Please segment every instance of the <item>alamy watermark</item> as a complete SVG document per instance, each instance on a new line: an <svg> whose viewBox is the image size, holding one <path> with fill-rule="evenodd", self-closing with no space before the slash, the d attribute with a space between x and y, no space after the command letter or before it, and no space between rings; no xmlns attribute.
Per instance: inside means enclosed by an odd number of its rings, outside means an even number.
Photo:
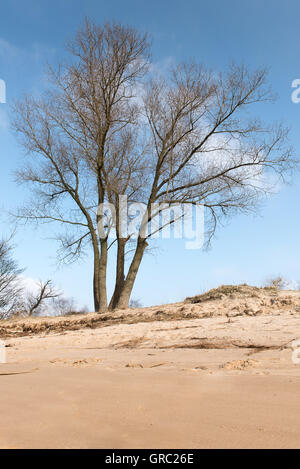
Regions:
<svg viewBox="0 0 300 469"><path fill-rule="evenodd" d="M0 363L7 363L6 356L6 345L4 341L0 340Z"/></svg>
<svg viewBox="0 0 300 469"><path fill-rule="evenodd" d="M297 78L292 81L291 87L295 89L294 90L291 94L291 101L296 104L300 103L300 78Z"/></svg>
<svg viewBox="0 0 300 469"><path fill-rule="evenodd" d="M6 84L4 80L0 79L0 102L1 104L5 104L6 102Z"/></svg>
<svg viewBox="0 0 300 469"><path fill-rule="evenodd" d="M204 206L201 204L179 203L170 204L168 203L153 203L149 206L143 203L135 202L128 203L127 195L120 195L118 201L118 211L113 203L103 203L98 206L98 233L101 239L108 238L116 238L116 232L118 232L118 237L125 239L135 239L139 238L146 239L185 239L185 249L200 249L204 243Z"/></svg>

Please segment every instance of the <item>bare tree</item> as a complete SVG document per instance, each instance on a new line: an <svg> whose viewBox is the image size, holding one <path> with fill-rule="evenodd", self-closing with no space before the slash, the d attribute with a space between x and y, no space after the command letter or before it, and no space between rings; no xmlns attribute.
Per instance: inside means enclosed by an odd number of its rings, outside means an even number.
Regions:
<svg viewBox="0 0 300 469"><path fill-rule="evenodd" d="M56 297L58 298L53 299L52 304L53 311L55 316L63 316L68 315L75 314L76 310L75 302L73 298L67 298L62 296Z"/></svg>
<svg viewBox="0 0 300 469"><path fill-rule="evenodd" d="M138 33L133 29L116 24L111 25L107 24L101 28L86 22L85 28L79 32L69 48L75 59L74 63L50 74L54 84L54 90L42 99L27 98L15 107L15 128L23 137L24 147L37 157L37 162L19 173L19 179L31 183L37 187L38 199L22 214L26 219L45 221L57 221L69 227L61 238L62 248L68 259L72 260L80 255L87 242L92 244L94 263L94 277L93 286L95 311L105 310L107 306L106 277L108 244L107 238L98 238L96 228L99 221L97 214L97 206L105 201L109 195L115 197L107 182L108 174L111 186L121 186L127 183L127 177L124 170L127 166L127 161L138 159L133 129L137 124L138 108L132 97L132 89L145 70L148 60L148 48L147 37ZM139 173L141 177L141 168L139 166L128 181L129 186ZM108 162L108 153L112 155Z"/></svg>
<svg viewBox="0 0 300 469"><path fill-rule="evenodd" d="M14 112L14 127L32 160L18 174L19 180L30 184L35 192L33 200L19 212L22 219L43 222L57 222L66 227L60 237L62 258L66 260L77 260L88 244L92 245L94 268L94 305L96 311L127 307L139 267L150 239L144 232L155 216L151 211L152 204L162 203L169 208L179 203L204 205L206 212L207 241L211 239L220 220L236 213L255 210L261 198L273 190L268 182L270 172L282 177L296 165L287 142L288 131L281 125L267 126L252 116L252 108L274 99L266 83L266 70L249 72L245 66L231 65L225 73L214 73L195 63L181 64L171 69L164 78L147 72L150 57L148 37L127 26L106 23L102 28L87 21L69 47L72 61L51 72L52 88L41 98L27 97L15 105ZM143 202L147 208L136 241L119 230L121 213L120 196L126 196L129 202ZM106 283L108 253L112 246L117 252L115 289L108 305ZM97 206L109 201L115 208L115 237L110 243L108 237L112 228L110 221L97 211ZM125 256L131 253L126 270Z"/></svg>
<svg viewBox="0 0 300 469"><path fill-rule="evenodd" d="M27 316L29 316L41 314L43 308L46 301L55 299L61 296L61 293L55 289L51 280L48 280L45 282L40 281L37 285L37 292L28 294L24 310L25 310Z"/></svg>
<svg viewBox="0 0 300 469"><path fill-rule="evenodd" d="M78 306L75 301L74 298L70 298L62 296L53 299L51 303L52 311L53 309L53 314L57 316L62 316L78 314L87 314L89 310L87 306L79 307Z"/></svg>
<svg viewBox="0 0 300 469"><path fill-rule="evenodd" d="M283 290L288 289L289 284L287 280L285 279L280 275L272 277L266 280L265 285L266 287L270 287L275 289L276 290Z"/></svg>
<svg viewBox="0 0 300 469"><path fill-rule="evenodd" d="M129 307L132 308L136 308L134 309L141 308L143 307L142 302L138 299L131 299L129 303Z"/></svg>
<svg viewBox="0 0 300 469"><path fill-rule="evenodd" d="M14 314L16 314L21 304L21 297L23 290L19 280L19 276L23 270L19 268L17 263L12 256L12 248L8 240L2 240L0 243L0 319L7 319Z"/></svg>

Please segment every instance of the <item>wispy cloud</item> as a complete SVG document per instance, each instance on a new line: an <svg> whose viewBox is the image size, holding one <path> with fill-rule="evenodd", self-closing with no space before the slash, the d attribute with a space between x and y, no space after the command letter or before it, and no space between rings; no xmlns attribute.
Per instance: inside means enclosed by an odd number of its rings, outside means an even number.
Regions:
<svg viewBox="0 0 300 469"><path fill-rule="evenodd" d="M12 60L16 61L22 60L22 62L27 61L29 66L31 62L42 64L53 58L57 52L56 48L48 46L49 45L37 42L33 43L28 47L20 47L0 37L0 58L4 66L5 64L5 60L8 64Z"/></svg>
<svg viewBox="0 0 300 469"><path fill-rule="evenodd" d="M6 85L6 100L7 104L0 104L0 132L9 130L9 118L8 114L9 102L25 91L34 94L39 94L45 85L45 78L44 74L47 63L51 63L56 55L56 49L45 44L37 42L25 47L13 44L5 39L0 37L0 79L5 81Z"/></svg>
<svg viewBox="0 0 300 469"><path fill-rule="evenodd" d="M0 38L0 57L4 59L9 59L14 58L18 56L21 50L9 42L4 39Z"/></svg>
<svg viewBox="0 0 300 469"><path fill-rule="evenodd" d="M150 68L150 74L155 75L153 76L157 75L163 77L167 76L170 70L176 63L175 57L171 56L168 56L163 59L159 61L151 63Z"/></svg>
<svg viewBox="0 0 300 469"><path fill-rule="evenodd" d="M7 111L7 108L4 106L6 105L0 105L0 131L7 131L9 128L9 119Z"/></svg>

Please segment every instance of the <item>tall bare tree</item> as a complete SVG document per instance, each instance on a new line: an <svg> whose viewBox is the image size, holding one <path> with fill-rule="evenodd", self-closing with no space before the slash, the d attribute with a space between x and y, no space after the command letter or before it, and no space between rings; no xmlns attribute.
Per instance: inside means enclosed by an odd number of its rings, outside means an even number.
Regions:
<svg viewBox="0 0 300 469"><path fill-rule="evenodd" d="M287 142L288 131L280 125L267 126L252 116L252 108L273 99L266 82L266 70L250 72L243 66L231 65L225 73L214 73L195 63L174 66L165 77L156 76L150 66L149 42L146 36L129 27L114 23L101 27L87 21L69 46L70 62L48 72L53 86L40 98L28 96L17 103L14 109L14 127L31 158L18 173L19 180L30 184L34 192L34 197L30 204L21 209L19 216L28 220L59 223L67 228L59 238L64 259L76 260L88 243L92 246L94 266L94 305L96 311L127 307L139 267L151 235L145 235L145 229L154 217L150 209L154 203L163 203L169 207L180 203L204 205L206 212L207 240L211 239L220 219L238 212L253 210L262 196L271 191L268 181L272 172L282 177L296 165ZM129 202L143 202L147 209L136 240L119 230L121 213L120 196L126 196ZM108 253L112 245L117 251L115 289L108 305L106 283ZM115 207L115 238L109 242L110 223L96 207L108 201ZM129 246L132 253L127 270L125 256Z"/></svg>

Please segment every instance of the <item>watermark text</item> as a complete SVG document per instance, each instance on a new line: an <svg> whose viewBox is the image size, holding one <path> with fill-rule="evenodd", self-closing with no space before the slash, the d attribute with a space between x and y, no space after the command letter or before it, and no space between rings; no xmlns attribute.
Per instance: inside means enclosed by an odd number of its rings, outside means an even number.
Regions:
<svg viewBox="0 0 300 469"><path fill-rule="evenodd" d="M4 80L0 79L0 102L1 104L5 104L6 102L6 84Z"/></svg>
<svg viewBox="0 0 300 469"><path fill-rule="evenodd" d="M195 249L200 249L204 243L204 206L201 204L177 203L172 204L168 203L153 203L149 206L143 203L135 202L129 204L126 195L120 195L117 206L108 202L99 205L97 211L98 221L97 225L100 238L115 238L118 231L118 237L124 239L181 239L185 239L185 248L190 250Z"/></svg>

